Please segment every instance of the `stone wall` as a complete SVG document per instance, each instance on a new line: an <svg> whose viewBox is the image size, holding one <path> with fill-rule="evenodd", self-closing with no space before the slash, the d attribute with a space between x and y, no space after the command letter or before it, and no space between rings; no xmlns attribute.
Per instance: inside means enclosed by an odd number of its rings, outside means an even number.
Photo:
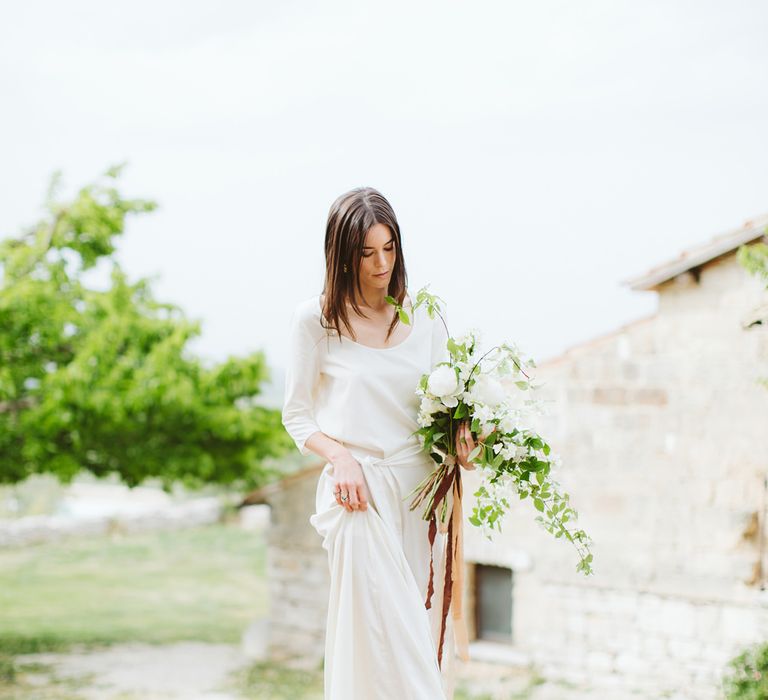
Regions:
<svg viewBox="0 0 768 700"><path fill-rule="evenodd" d="M296 478L285 480L266 497L272 511L268 533L267 576L269 582L270 604L268 635L268 653L271 658L298 666L320 668L323 660L329 589L329 570L327 553L317 532L308 521L314 507L317 483L322 465L314 469L308 469Z"/></svg>
<svg viewBox="0 0 768 700"><path fill-rule="evenodd" d="M59 542L72 537L104 535L117 532L130 533L178 529L216 523L220 521L223 509L219 498L214 496L193 499L178 503L170 503L158 507L141 509L136 512L123 512L77 517L66 515L32 515L10 520L0 521L0 548L22 547L47 542Z"/></svg>
<svg viewBox="0 0 768 700"><path fill-rule="evenodd" d="M551 414L539 420L540 430L564 462L557 477L581 516L576 524L594 537L594 576L588 579L575 571L576 551L566 539L555 539L532 519L537 513L529 499L518 501L492 544L467 525L466 560L509 566L515 571L513 618L514 647L527 652L547 676L649 687L649 698L667 689L692 698L715 697L724 663L746 643L768 640L768 594L755 585L754 576L759 556L755 523L763 498L763 479L768 470L768 392L755 381L768 373L768 329L743 329L741 320L768 295L731 255L704 266L698 281L688 273L661 287L657 314L572 349L535 370ZM475 478L470 474L466 480L465 509L471 509Z"/></svg>

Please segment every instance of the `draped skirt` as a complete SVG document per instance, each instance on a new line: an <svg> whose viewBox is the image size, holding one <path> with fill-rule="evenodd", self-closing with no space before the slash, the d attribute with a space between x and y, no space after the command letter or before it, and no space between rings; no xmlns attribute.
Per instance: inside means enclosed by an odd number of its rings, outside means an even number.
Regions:
<svg viewBox="0 0 768 700"><path fill-rule="evenodd" d="M444 561L447 551L445 534L438 532L433 547L434 590L429 610L425 607L430 567L429 523L421 517L423 504L411 512L409 505L413 497L408 495L434 468L435 464L416 444L383 459L369 455L358 457L370 496L367 510L350 512L337 503L333 493L332 463L325 464L317 484L315 513L308 519L323 539L321 544L328 552L330 583L324 658L324 695L327 700L452 700L454 691L454 644L451 614L447 618L441 666L437 658L443 602Z"/></svg>

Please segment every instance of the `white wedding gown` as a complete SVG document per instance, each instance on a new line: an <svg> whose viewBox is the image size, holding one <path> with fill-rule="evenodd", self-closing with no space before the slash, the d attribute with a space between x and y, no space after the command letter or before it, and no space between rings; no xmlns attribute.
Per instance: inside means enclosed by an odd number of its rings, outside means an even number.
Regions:
<svg viewBox="0 0 768 700"><path fill-rule="evenodd" d="M312 454L305 446L306 439L318 429L345 445L361 465L370 496L368 510L348 512L334 500L332 464L325 464L317 485L315 513L309 518L328 553L331 585L327 621L324 666L325 700L452 700L454 691L454 644L451 614L447 615L441 665L437 655L442 614L445 535L438 531L433 550L434 591L429 610L425 606L430 566L429 523L421 518L423 504L411 512L409 492L434 469L435 462L423 452L416 436L419 397L414 394L421 376L447 357L445 327L437 314L431 320L424 306L414 310L405 305L413 324L406 339L391 348L373 348L327 332L321 325L320 295L299 302L292 317L282 422L303 455Z"/></svg>

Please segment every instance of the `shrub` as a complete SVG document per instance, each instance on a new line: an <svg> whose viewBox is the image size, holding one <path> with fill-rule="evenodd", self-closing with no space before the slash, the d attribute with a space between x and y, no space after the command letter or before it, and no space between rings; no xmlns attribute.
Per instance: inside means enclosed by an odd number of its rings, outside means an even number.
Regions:
<svg viewBox="0 0 768 700"><path fill-rule="evenodd" d="M768 643L762 643L753 646L745 650L729 662L728 669L724 678L723 689L728 700L768 700Z"/></svg>

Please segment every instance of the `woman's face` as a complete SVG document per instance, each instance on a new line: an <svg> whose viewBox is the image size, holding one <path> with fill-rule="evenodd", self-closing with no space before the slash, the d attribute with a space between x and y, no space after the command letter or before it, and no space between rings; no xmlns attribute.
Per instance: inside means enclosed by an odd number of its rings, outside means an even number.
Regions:
<svg viewBox="0 0 768 700"><path fill-rule="evenodd" d="M375 288L387 289L391 278L396 259L395 238L389 227L383 224L375 224L366 234L363 251L360 263L360 281L362 286L368 285Z"/></svg>

